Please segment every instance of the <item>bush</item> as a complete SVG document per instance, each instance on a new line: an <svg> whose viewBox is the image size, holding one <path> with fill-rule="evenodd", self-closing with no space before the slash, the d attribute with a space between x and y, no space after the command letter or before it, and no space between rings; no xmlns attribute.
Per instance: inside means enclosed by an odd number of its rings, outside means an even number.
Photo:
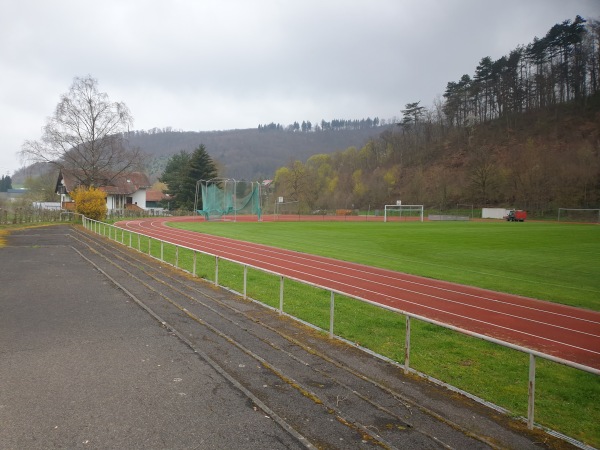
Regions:
<svg viewBox="0 0 600 450"><path fill-rule="evenodd" d="M106 199L106 193L93 187L85 188L87 187L79 187L70 194L75 204L75 211L91 219L98 220L103 220L106 216L107 212Z"/></svg>

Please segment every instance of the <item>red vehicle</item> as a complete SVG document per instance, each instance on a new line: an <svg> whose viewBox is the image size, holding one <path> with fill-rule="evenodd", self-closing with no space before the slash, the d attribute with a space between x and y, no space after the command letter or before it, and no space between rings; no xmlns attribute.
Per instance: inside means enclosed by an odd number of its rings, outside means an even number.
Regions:
<svg viewBox="0 0 600 450"><path fill-rule="evenodd" d="M510 210L507 216L503 217L508 221L515 221L524 222L527 217L527 212L523 210Z"/></svg>

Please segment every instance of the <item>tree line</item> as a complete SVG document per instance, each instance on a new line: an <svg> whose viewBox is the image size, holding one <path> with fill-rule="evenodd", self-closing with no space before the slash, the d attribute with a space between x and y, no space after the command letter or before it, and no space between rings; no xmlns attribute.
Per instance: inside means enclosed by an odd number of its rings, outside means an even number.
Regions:
<svg viewBox="0 0 600 450"><path fill-rule="evenodd" d="M320 123L313 125L311 121L304 120L300 123L296 121L289 125L285 126L279 123L259 124L257 129L262 132L282 131L295 132L328 131L351 130L358 130L374 128L385 125L385 121L376 117L372 120L369 116L368 118L350 120L346 119L334 119L326 122L323 118Z"/></svg>
<svg viewBox="0 0 600 450"><path fill-rule="evenodd" d="M457 81L448 82L444 95L445 101L443 111L449 125L467 125L475 121L480 123L499 117L504 117L570 101L583 101L600 89L600 23L596 20L587 21L578 14L573 21L567 20L555 25L541 38L535 37L532 43L515 48L507 55L495 60L488 56L481 59L472 76L465 74Z"/></svg>

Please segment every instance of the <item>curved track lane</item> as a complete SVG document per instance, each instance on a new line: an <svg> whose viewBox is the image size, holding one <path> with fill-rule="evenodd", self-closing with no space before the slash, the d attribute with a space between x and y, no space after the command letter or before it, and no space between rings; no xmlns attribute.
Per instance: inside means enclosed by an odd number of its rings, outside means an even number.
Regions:
<svg viewBox="0 0 600 450"><path fill-rule="evenodd" d="M352 295L405 312L423 316L467 330L515 344L600 370L600 313L543 301L420 277L378 268L251 243L168 227L165 222L198 220L197 218L159 218L120 222L117 226L175 244L203 251L282 274L286 276Z"/></svg>

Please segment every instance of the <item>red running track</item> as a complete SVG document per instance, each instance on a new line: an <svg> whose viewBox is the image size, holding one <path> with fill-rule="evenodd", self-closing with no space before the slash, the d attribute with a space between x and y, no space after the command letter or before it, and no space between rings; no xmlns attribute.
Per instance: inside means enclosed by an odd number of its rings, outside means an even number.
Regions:
<svg viewBox="0 0 600 450"><path fill-rule="evenodd" d="M203 251L324 287L352 295L405 312L422 316L474 332L600 370L600 313L544 301L455 284L313 255L168 227L165 222L199 220L192 217L147 219L119 222L117 226L175 244Z"/></svg>

